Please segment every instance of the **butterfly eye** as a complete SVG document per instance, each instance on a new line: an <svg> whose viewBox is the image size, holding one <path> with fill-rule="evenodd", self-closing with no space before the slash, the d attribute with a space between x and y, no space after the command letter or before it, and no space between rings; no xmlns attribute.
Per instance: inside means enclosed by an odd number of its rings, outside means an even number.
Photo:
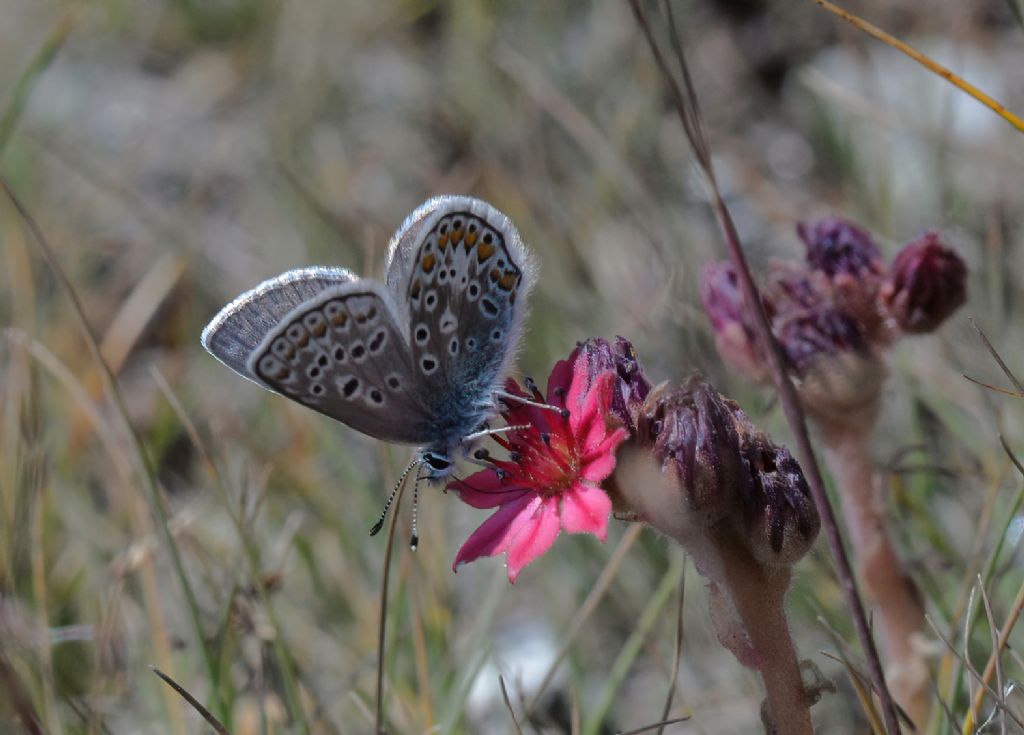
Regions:
<svg viewBox="0 0 1024 735"><path fill-rule="evenodd" d="M433 470L440 471L448 469L452 463L448 458L429 452L423 455L424 460Z"/></svg>

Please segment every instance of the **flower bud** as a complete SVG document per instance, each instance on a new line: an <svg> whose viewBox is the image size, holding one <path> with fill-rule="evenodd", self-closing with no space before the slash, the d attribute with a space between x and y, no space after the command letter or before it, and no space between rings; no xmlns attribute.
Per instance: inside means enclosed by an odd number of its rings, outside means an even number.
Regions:
<svg viewBox="0 0 1024 735"><path fill-rule="evenodd" d="M758 343L752 322L753 316L747 308L735 268L728 260L708 264L704 272L701 295L705 310L711 322L718 351L729 366L753 380L760 381L768 378L764 368L765 360Z"/></svg>
<svg viewBox="0 0 1024 735"><path fill-rule="evenodd" d="M651 389L651 385L646 376L631 342L619 335L613 344L601 338L593 338L580 345L576 360L577 371L581 366L585 368L589 386L601 374L613 370L617 377L613 384L612 400L610 410L632 434L636 429L636 417L643 403Z"/></svg>
<svg viewBox="0 0 1024 735"><path fill-rule="evenodd" d="M664 473L671 475L681 494L694 527L708 528L721 521L734 511L739 484L745 479L738 434L733 417L734 405L701 379L692 376L682 387L659 386L648 397L638 419L637 439L642 446L650 446Z"/></svg>
<svg viewBox="0 0 1024 735"><path fill-rule="evenodd" d="M786 448L773 443L766 434L755 428L745 414L737 408L736 421L741 441L741 454L750 480L739 485L744 517L744 537L751 552L760 563L791 565L804 556L813 543L820 529L820 518L799 464Z"/></svg>
<svg viewBox="0 0 1024 735"><path fill-rule="evenodd" d="M882 291L882 298L890 314L903 331L909 333L926 333L932 331L966 301L966 265L957 253L942 243L938 232L928 232L902 249L893 262L891 274Z"/></svg>
<svg viewBox="0 0 1024 735"><path fill-rule="evenodd" d="M776 332L790 366L799 376L803 376L823 358L836 357L841 353L849 351L867 352L867 344L856 320L830 305L822 304L815 308L781 318L775 326Z"/></svg>
<svg viewBox="0 0 1024 735"><path fill-rule="evenodd" d="M796 227L798 235L807 247L807 261L812 268L822 271L830 278L845 276L857 279L877 277L885 271L880 251L867 232L849 221L835 217L799 221Z"/></svg>

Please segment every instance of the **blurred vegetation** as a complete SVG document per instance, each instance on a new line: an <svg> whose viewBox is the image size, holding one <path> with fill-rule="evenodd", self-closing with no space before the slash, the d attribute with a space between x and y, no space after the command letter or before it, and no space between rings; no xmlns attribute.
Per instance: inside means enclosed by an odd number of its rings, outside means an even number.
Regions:
<svg viewBox="0 0 1024 735"><path fill-rule="evenodd" d="M486 198L513 218L543 264L519 369L539 379L583 337L622 334L632 339L656 382L701 370L784 442L788 431L772 398L724 372L696 296L703 263L724 253L681 130L625 2L555 3L212 0L6 0L0 22L0 166L37 220L76 292L123 402L112 399L67 299L12 206L0 203L0 685L0 730L12 729L16 708L31 705L47 733L194 732L202 727L193 709L148 671L151 664L172 676L236 732L370 732L373 722L377 621L385 541L366 534L407 455L239 380L200 349L197 334L219 307L246 288L287 268L320 262L380 276L387 239L408 212L430 195L454 191ZM989 391L962 376L1012 389L968 322L972 317L1019 376L1024 339L1022 139L1003 121L897 53L852 31L808 1L687 0L677 5L724 190L754 264L799 254L794 220L834 211L874 231L889 253L925 228L941 228L971 265L970 301L937 336L905 342L892 356L883 429L876 448L892 482L897 533L939 631L981 670L992 649L992 630L976 584L980 572L997 626L1012 612L1022 579L1020 479L998 439L1024 456L1021 396ZM515 712L522 713L596 580L624 539L630 546L533 712L538 731L567 733L578 720L594 732L626 730L659 720L670 680L678 601L684 588L682 660L672 716L692 716L665 732L748 733L759 729L757 680L720 648L710 627L701 580L665 542L616 522L606 544L565 536L511 588L497 559L478 562L451 574L455 548L484 515L433 491L421 502L421 549L396 548L385 667L386 716L390 732L499 732L513 727L497 684L503 674ZM1015 110L1024 110L1024 32L1014 0L928 3L858 0L850 8L943 62ZM840 685L814 711L821 732L856 733L868 728L848 677L827 626L857 649L826 548L822 542L800 569L790 601L798 647ZM960 723L978 682L937 637L930 639L937 690ZM1018 630L1001 662L1004 686L1024 675ZM964 641L965 608L980 620ZM940 713L932 732L952 731Z"/></svg>

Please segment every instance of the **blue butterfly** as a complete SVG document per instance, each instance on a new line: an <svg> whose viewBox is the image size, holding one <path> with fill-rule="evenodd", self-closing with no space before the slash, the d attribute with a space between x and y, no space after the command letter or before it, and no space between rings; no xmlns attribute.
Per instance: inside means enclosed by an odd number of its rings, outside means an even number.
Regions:
<svg viewBox="0 0 1024 735"><path fill-rule="evenodd" d="M312 267L288 271L239 296L221 310L202 332L202 344L210 353L240 375L377 439L421 447L411 467L424 466L427 479L443 479L452 473L454 462L490 431L484 425L496 410L495 400L511 397L500 390L522 337L527 297L536 280L537 265L511 220L486 202L465 196L441 196L425 202L408 217L390 241L385 282L359 277L343 268Z"/></svg>

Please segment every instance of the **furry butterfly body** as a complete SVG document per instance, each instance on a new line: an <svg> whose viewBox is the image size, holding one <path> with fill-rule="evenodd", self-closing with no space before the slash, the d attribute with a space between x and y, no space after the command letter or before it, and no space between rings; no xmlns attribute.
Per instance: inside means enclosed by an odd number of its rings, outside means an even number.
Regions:
<svg viewBox="0 0 1024 735"><path fill-rule="evenodd" d="M227 304L203 331L202 345L217 358L244 377L374 437L387 441L421 446L420 458L433 478L447 475L458 452L467 450L482 424L495 412L494 401L513 360L523 329L527 297L537 277L533 258L510 219L486 202L464 196L446 196L429 200L411 214L391 239L385 281L357 277L346 269L317 267L289 271L263 283Z"/></svg>

